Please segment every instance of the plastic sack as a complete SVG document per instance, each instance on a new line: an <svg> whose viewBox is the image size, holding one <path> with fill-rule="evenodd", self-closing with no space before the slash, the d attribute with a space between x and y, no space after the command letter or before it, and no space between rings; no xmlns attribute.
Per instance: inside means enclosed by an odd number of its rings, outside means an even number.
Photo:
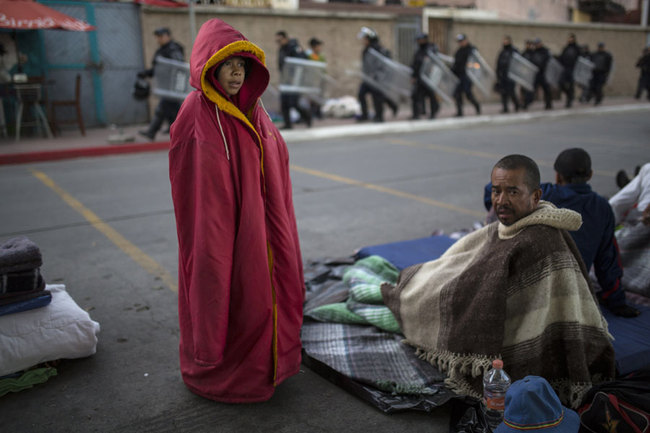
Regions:
<svg viewBox="0 0 650 433"><path fill-rule="evenodd" d="M466 396L457 398L451 400L450 429L448 430L452 433L493 433L488 425L485 406L476 398Z"/></svg>

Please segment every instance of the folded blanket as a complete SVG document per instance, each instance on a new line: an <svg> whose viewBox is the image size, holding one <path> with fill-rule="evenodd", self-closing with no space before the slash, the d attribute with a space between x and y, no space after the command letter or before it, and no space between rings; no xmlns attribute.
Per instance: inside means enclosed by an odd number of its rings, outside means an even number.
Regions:
<svg viewBox="0 0 650 433"><path fill-rule="evenodd" d="M566 229L576 230L581 224L580 215L567 209L557 209L549 203L541 202L538 210L510 226L494 223L470 234L458 241L439 259L404 269L396 285L382 284L382 292L385 302L394 313L408 342L417 348L421 356L449 375L447 386L460 393L480 397L482 388L481 376L495 358L503 359L506 371L517 381L528 375L542 376L551 383L565 405L576 407L584 393L595 383L614 377L614 353L606 325L587 281L587 274L577 249Z"/></svg>
<svg viewBox="0 0 650 433"><path fill-rule="evenodd" d="M45 283L40 273L40 268L1 274L0 275L0 298L5 295L23 292L31 292L37 290L41 290L45 287Z"/></svg>
<svg viewBox="0 0 650 433"><path fill-rule="evenodd" d="M35 269L42 266L42 258L40 250L37 245L26 237L20 236L11 239L0 245L0 274L4 274Z"/></svg>
<svg viewBox="0 0 650 433"><path fill-rule="evenodd" d="M33 299L42 295L46 292L44 289L41 288L31 291L11 293L0 295L0 306L2 306Z"/></svg>
<svg viewBox="0 0 650 433"><path fill-rule="evenodd" d="M338 372L356 381L367 384L395 395L414 395L425 398L436 394L441 404L454 395L444 387L444 376L433 366L418 359L412 348L399 342L402 338L399 334L387 333L373 327L348 325L333 323L320 323L308 321L302 326L301 337L303 346L308 355L324 363Z"/></svg>
<svg viewBox="0 0 650 433"><path fill-rule="evenodd" d="M51 303L52 297L51 293L46 290L40 291L40 295L30 299L13 303L0 306L0 316L28 311L47 306Z"/></svg>
<svg viewBox="0 0 650 433"><path fill-rule="evenodd" d="M396 268L386 260L378 256L369 256L357 262L346 270L343 276L343 283L348 289L346 302L338 302L319 306L315 308L305 310L305 315L319 321L340 323L373 325L383 330L396 333L400 332L399 326L393 314L383 303L380 286L384 282L393 283L397 281L398 272Z"/></svg>

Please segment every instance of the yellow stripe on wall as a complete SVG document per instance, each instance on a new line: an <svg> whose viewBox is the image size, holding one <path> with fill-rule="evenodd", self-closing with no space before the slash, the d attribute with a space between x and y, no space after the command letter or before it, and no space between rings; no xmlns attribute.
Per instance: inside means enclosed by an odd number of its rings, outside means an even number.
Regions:
<svg viewBox="0 0 650 433"><path fill-rule="evenodd" d="M176 280L172 275L157 262L107 224L93 212L72 196L60 187L50 178L45 173L35 170L31 170L32 174L61 197L62 200L79 213L95 228L103 234L139 265L152 275L159 278L166 286L174 292L178 292L178 288Z"/></svg>

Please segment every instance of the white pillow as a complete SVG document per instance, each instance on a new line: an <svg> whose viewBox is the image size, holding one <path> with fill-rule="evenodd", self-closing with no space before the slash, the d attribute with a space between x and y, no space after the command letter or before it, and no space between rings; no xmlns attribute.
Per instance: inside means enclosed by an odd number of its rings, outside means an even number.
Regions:
<svg viewBox="0 0 650 433"><path fill-rule="evenodd" d="M96 352L97 339L96 335L100 329L99 324L91 319L88 313L80 308L65 290L65 285L47 285L45 289L50 291L52 295L52 300L50 304L44 307L18 313L0 316L0 376L18 372L43 362L61 359L70 359L86 357L92 355Z"/></svg>

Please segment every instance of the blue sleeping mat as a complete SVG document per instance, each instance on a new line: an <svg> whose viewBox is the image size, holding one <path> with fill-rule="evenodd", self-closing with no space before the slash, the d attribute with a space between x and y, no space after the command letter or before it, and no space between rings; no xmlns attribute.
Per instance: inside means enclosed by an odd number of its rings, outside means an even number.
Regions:
<svg viewBox="0 0 650 433"><path fill-rule="evenodd" d="M602 308L603 314L608 322L610 332L614 337L613 346L615 351L618 374L622 375L650 366L650 307L635 305L643 314L635 318L623 318L615 316L606 309ZM360 249L357 255L359 259L372 255L378 255L386 259L400 270L412 265L436 259L441 255L456 241L448 236L440 235L410 240L365 247Z"/></svg>
<svg viewBox="0 0 650 433"><path fill-rule="evenodd" d="M455 241L455 240L447 236L441 235L378 245L365 247L359 250L357 254L359 259L374 255L380 256L387 260L400 270L404 269L409 266L421 263L436 259L446 251Z"/></svg>
<svg viewBox="0 0 650 433"><path fill-rule="evenodd" d="M609 330L615 339L612 343L616 356L617 372L622 375L650 366L650 307L641 305L634 306L641 311L641 315L634 318L624 318L616 316L604 308L601 308L603 315L607 321L609 326Z"/></svg>

